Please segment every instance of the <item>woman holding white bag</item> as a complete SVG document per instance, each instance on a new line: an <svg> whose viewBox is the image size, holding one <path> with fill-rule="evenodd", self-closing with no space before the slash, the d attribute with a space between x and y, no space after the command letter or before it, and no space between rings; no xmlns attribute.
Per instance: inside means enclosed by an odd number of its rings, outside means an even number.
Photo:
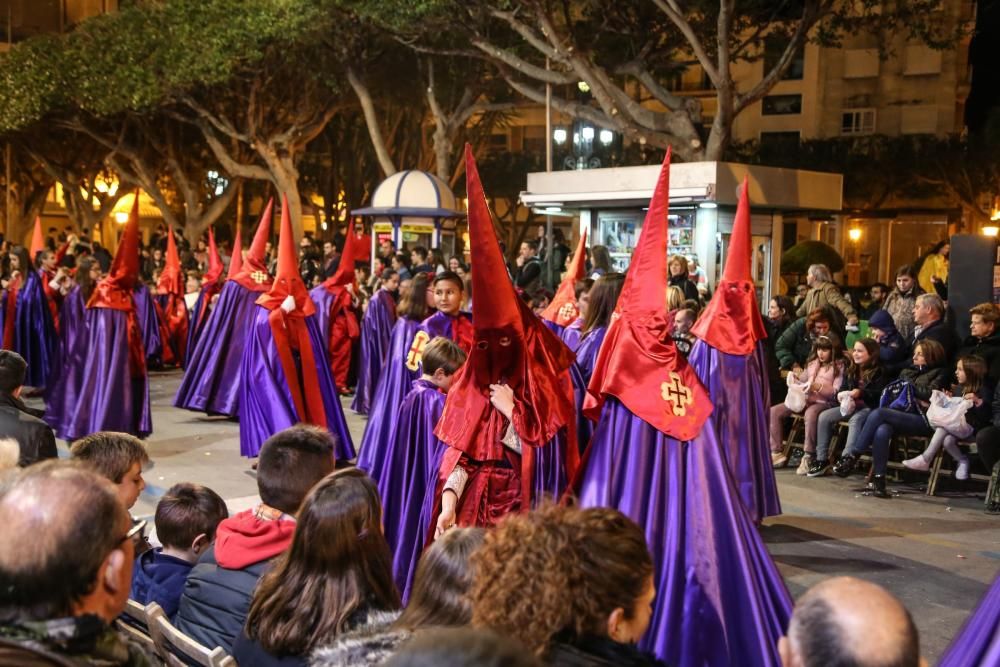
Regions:
<svg viewBox="0 0 1000 667"><path fill-rule="evenodd" d="M928 446L922 454L903 462L904 467L919 471L927 471L942 446L958 463L954 477L959 480L968 480L969 461L958 446L958 441L970 437L981 428L990 425L992 392L987 381L988 370L985 361L980 356L964 356L958 360L955 373L957 384L953 386L950 392L935 392L931 399L931 407L927 413L929 424L935 429ZM952 399L937 400L940 393Z"/></svg>
<svg viewBox="0 0 1000 667"><path fill-rule="evenodd" d="M805 451L800 468L804 472L811 465L816 447L817 426L819 414L834 404L837 391L843 380L844 367L843 348L838 336L832 334L818 336L814 341L803 376L789 377L789 392L785 402L772 406L770 414L770 445L774 467L781 467L788 461L783 452L783 423L785 418L794 414L803 414L805 421ZM802 392L806 398L802 402Z"/></svg>
<svg viewBox="0 0 1000 667"><path fill-rule="evenodd" d="M888 381L888 377L880 362L880 344L872 338L857 340L851 351L851 362L845 373L837 397L840 405L823 411L818 419L816 456L808 470L801 473L813 477L825 476L830 470L829 445L836 426L842 419L848 419L848 432L844 449L850 448L858 436L869 413L878 406L881 394Z"/></svg>

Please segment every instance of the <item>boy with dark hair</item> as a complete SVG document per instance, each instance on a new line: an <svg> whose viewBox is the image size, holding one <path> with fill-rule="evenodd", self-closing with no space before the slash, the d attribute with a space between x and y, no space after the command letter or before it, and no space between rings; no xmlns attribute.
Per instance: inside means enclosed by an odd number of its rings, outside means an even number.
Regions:
<svg viewBox="0 0 1000 667"><path fill-rule="evenodd" d="M158 603L169 618L175 616L187 576L198 558L213 544L218 524L228 517L228 510L222 498L209 488L197 484L181 483L170 488L159 501L155 514L155 528L162 547L148 551L138 558L133 573L130 598L144 605L153 602Z"/></svg>
<svg viewBox="0 0 1000 667"><path fill-rule="evenodd" d="M126 433L112 432L97 432L75 441L70 448L71 457L86 464L115 485L119 497L126 509L131 510L146 485L142 475L143 467L149 464L150 460L143 443L136 437Z"/></svg>
<svg viewBox="0 0 1000 667"><path fill-rule="evenodd" d="M411 252L411 260L413 267L411 271L412 274L421 273L434 273L434 268L428 262L429 253L426 247L420 246L415 246Z"/></svg>
<svg viewBox="0 0 1000 667"><path fill-rule="evenodd" d="M458 371L466 360L466 354L458 345L444 337L435 337L424 347L421 374L403 400L381 470L374 471L383 504L383 530L393 556L393 572L396 583L406 603L418 561L427 539L432 522L435 483L442 454L447 447L434 435L434 429L445 405L445 397Z"/></svg>
<svg viewBox="0 0 1000 667"><path fill-rule="evenodd" d="M7 350L0 350L0 438L10 438L17 442L19 451L18 465L23 467L42 460L57 457L55 438L50 427L41 418L45 412L27 407L20 398L27 368L25 360L15 352Z"/></svg>
<svg viewBox="0 0 1000 667"><path fill-rule="evenodd" d="M295 528L295 516L304 498L316 483L334 470L335 437L329 432L319 427L300 424L276 433L264 442L260 451L257 472L258 491L262 502L255 507L223 520L218 526L216 541L201 556L188 575L174 623L179 630L209 648L220 646L228 653L247 616L253 590L273 559L289 548Z"/></svg>

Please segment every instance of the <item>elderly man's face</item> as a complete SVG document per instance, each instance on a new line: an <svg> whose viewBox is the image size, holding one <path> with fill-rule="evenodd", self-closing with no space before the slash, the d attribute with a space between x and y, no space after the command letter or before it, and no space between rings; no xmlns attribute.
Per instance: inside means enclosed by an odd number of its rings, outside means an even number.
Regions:
<svg viewBox="0 0 1000 667"><path fill-rule="evenodd" d="M917 324L926 325L939 319L937 311L933 308L927 305L926 301L918 299L915 304L913 311L914 315L914 319Z"/></svg>

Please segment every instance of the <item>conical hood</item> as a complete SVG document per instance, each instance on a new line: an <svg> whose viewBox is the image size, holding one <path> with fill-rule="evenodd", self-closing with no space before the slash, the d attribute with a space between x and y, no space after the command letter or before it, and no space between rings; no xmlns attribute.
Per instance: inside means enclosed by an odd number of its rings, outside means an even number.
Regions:
<svg viewBox="0 0 1000 667"><path fill-rule="evenodd" d="M668 436L681 440L689 440L698 434L713 408L706 391L684 357L678 353L671 337L672 326L667 316L667 238L669 195L669 174L671 153L668 149L614 315L596 361L585 405L586 414L596 421L606 396L615 396L633 413Z"/></svg>
<svg viewBox="0 0 1000 667"><path fill-rule="evenodd" d="M496 460L503 457L499 443L505 427L503 416L489 405L489 384L504 383L513 388L516 406L514 418L519 424L519 435L526 445L542 446L574 418L572 393L561 381L573 359L572 353L537 317L517 295L507 275L471 147L466 145L466 167L469 229L473 287L473 321L475 341L466 363L448 394L444 410L435 433L444 442L478 460Z"/></svg>
<svg viewBox="0 0 1000 667"><path fill-rule="evenodd" d="M238 275L241 270L243 263L241 233L241 226L238 224L236 229L227 277L227 280L232 280Z"/></svg>
<svg viewBox="0 0 1000 667"><path fill-rule="evenodd" d="M265 209L260 220L252 243L234 279L247 289L252 291L265 292L271 287L272 277L269 273L265 257L266 247L269 237L272 222L273 202L272 198Z"/></svg>
<svg viewBox="0 0 1000 667"><path fill-rule="evenodd" d="M30 259L33 265L38 260L38 253L45 249L45 242L40 217L36 216L34 224L30 248Z"/></svg>
<svg viewBox="0 0 1000 667"><path fill-rule="evenodd" d="M139 197L137 191L134 202L113 261L108 274L102 281L125 291L131 291L135 286L139 272Z"/></svg>
<svg viewBox="0 0 1000 667"><path fill-rule="evenodd" d="M217 283L222 276L224 269L224 265L217 247L213 231L211 226L208 231L208 267L206 272L203 277L202 284L207 285Z"/></svg>
<svg viewBox="0 0 1000 667"><path fill-rule="evenodd" d="M289 315L309 316L315 313L315 306L301 277L298 266L298 256L295 245L294 234L290 218L287 196L282 195L282 213L279 237L276 275L270 290L259 298L256 303L270 310L278 309L289 295L294 298L295 306Z"/></svg>
<svg viewBox="0 0 1000 667"><path fill-rule="evenodd" d="M757 304L755 287L752 277L752 253L750 211L748 196L748 181L745 177L741 191L722 278L711 301L699 318L692 330L693 334L721 352L736 355L752 354L757 342L766 337L766 330Z"/></svg>
<svg viewBox="0 0 1000 667"><path fill-rule="evenodd" d="M165 257L165 264L157 284L157 291L161 294L173 294L183 297L184 293L184 280L181 268L179 255L173 230L168 225L167 246Z"/></svg>
<svg viewBox="0 0 1000 667"><path fill-rule="evenodd" d="M577 319L580 315L576 302L575 285L584 278L587 249L586 245L587 231L583 230L580 239L566 276L560 285L552 301L541 315L542 318L563 327L567 326Z"/></svg>
<svg viewBox="0 0 1000 667"><path fill-rule="evenodd" d="M324 286L328 289L337 286L343 286L356 283L356 276L354 268L361 245L359 240L356 236L353 224L349 224L347 230L346 238L337 271L328 279L324 282Z"/></svg>

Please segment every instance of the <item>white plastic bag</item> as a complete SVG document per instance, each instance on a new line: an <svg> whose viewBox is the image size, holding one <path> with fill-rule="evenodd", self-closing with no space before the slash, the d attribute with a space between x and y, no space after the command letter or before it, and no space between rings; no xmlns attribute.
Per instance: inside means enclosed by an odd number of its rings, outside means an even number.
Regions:
<svg viewBox="0 0 1000 667"><path fill-rule="evenodd" d="M794 373L789 372L787 379L788 389L784 403L787 408L796 413L800 413L805 410L807 403L807 398L806 391L809 385L808 381L804 382L799 382Z"/></svg>
<svg viewBox="0 0 1000 667"><path fill-rule="evenodd" d="M943 428L950 434L961 439L971 436L974 430L967 422L965 416L968 409L972 406L972 402L961 397L950 397L946 394L938 390L933 390L930 400L930 405L926 412L926 417L930 426L934 428Z"/></svg>
<svg viewBox="0 0 1000 667"><path fill-rule="evenodd" d="M856 406L855 400L851 395L851 390L839 392L837 395L837 399L840 405L840 411L842 416L846 417L850 416L855 412Z"/></svg>

